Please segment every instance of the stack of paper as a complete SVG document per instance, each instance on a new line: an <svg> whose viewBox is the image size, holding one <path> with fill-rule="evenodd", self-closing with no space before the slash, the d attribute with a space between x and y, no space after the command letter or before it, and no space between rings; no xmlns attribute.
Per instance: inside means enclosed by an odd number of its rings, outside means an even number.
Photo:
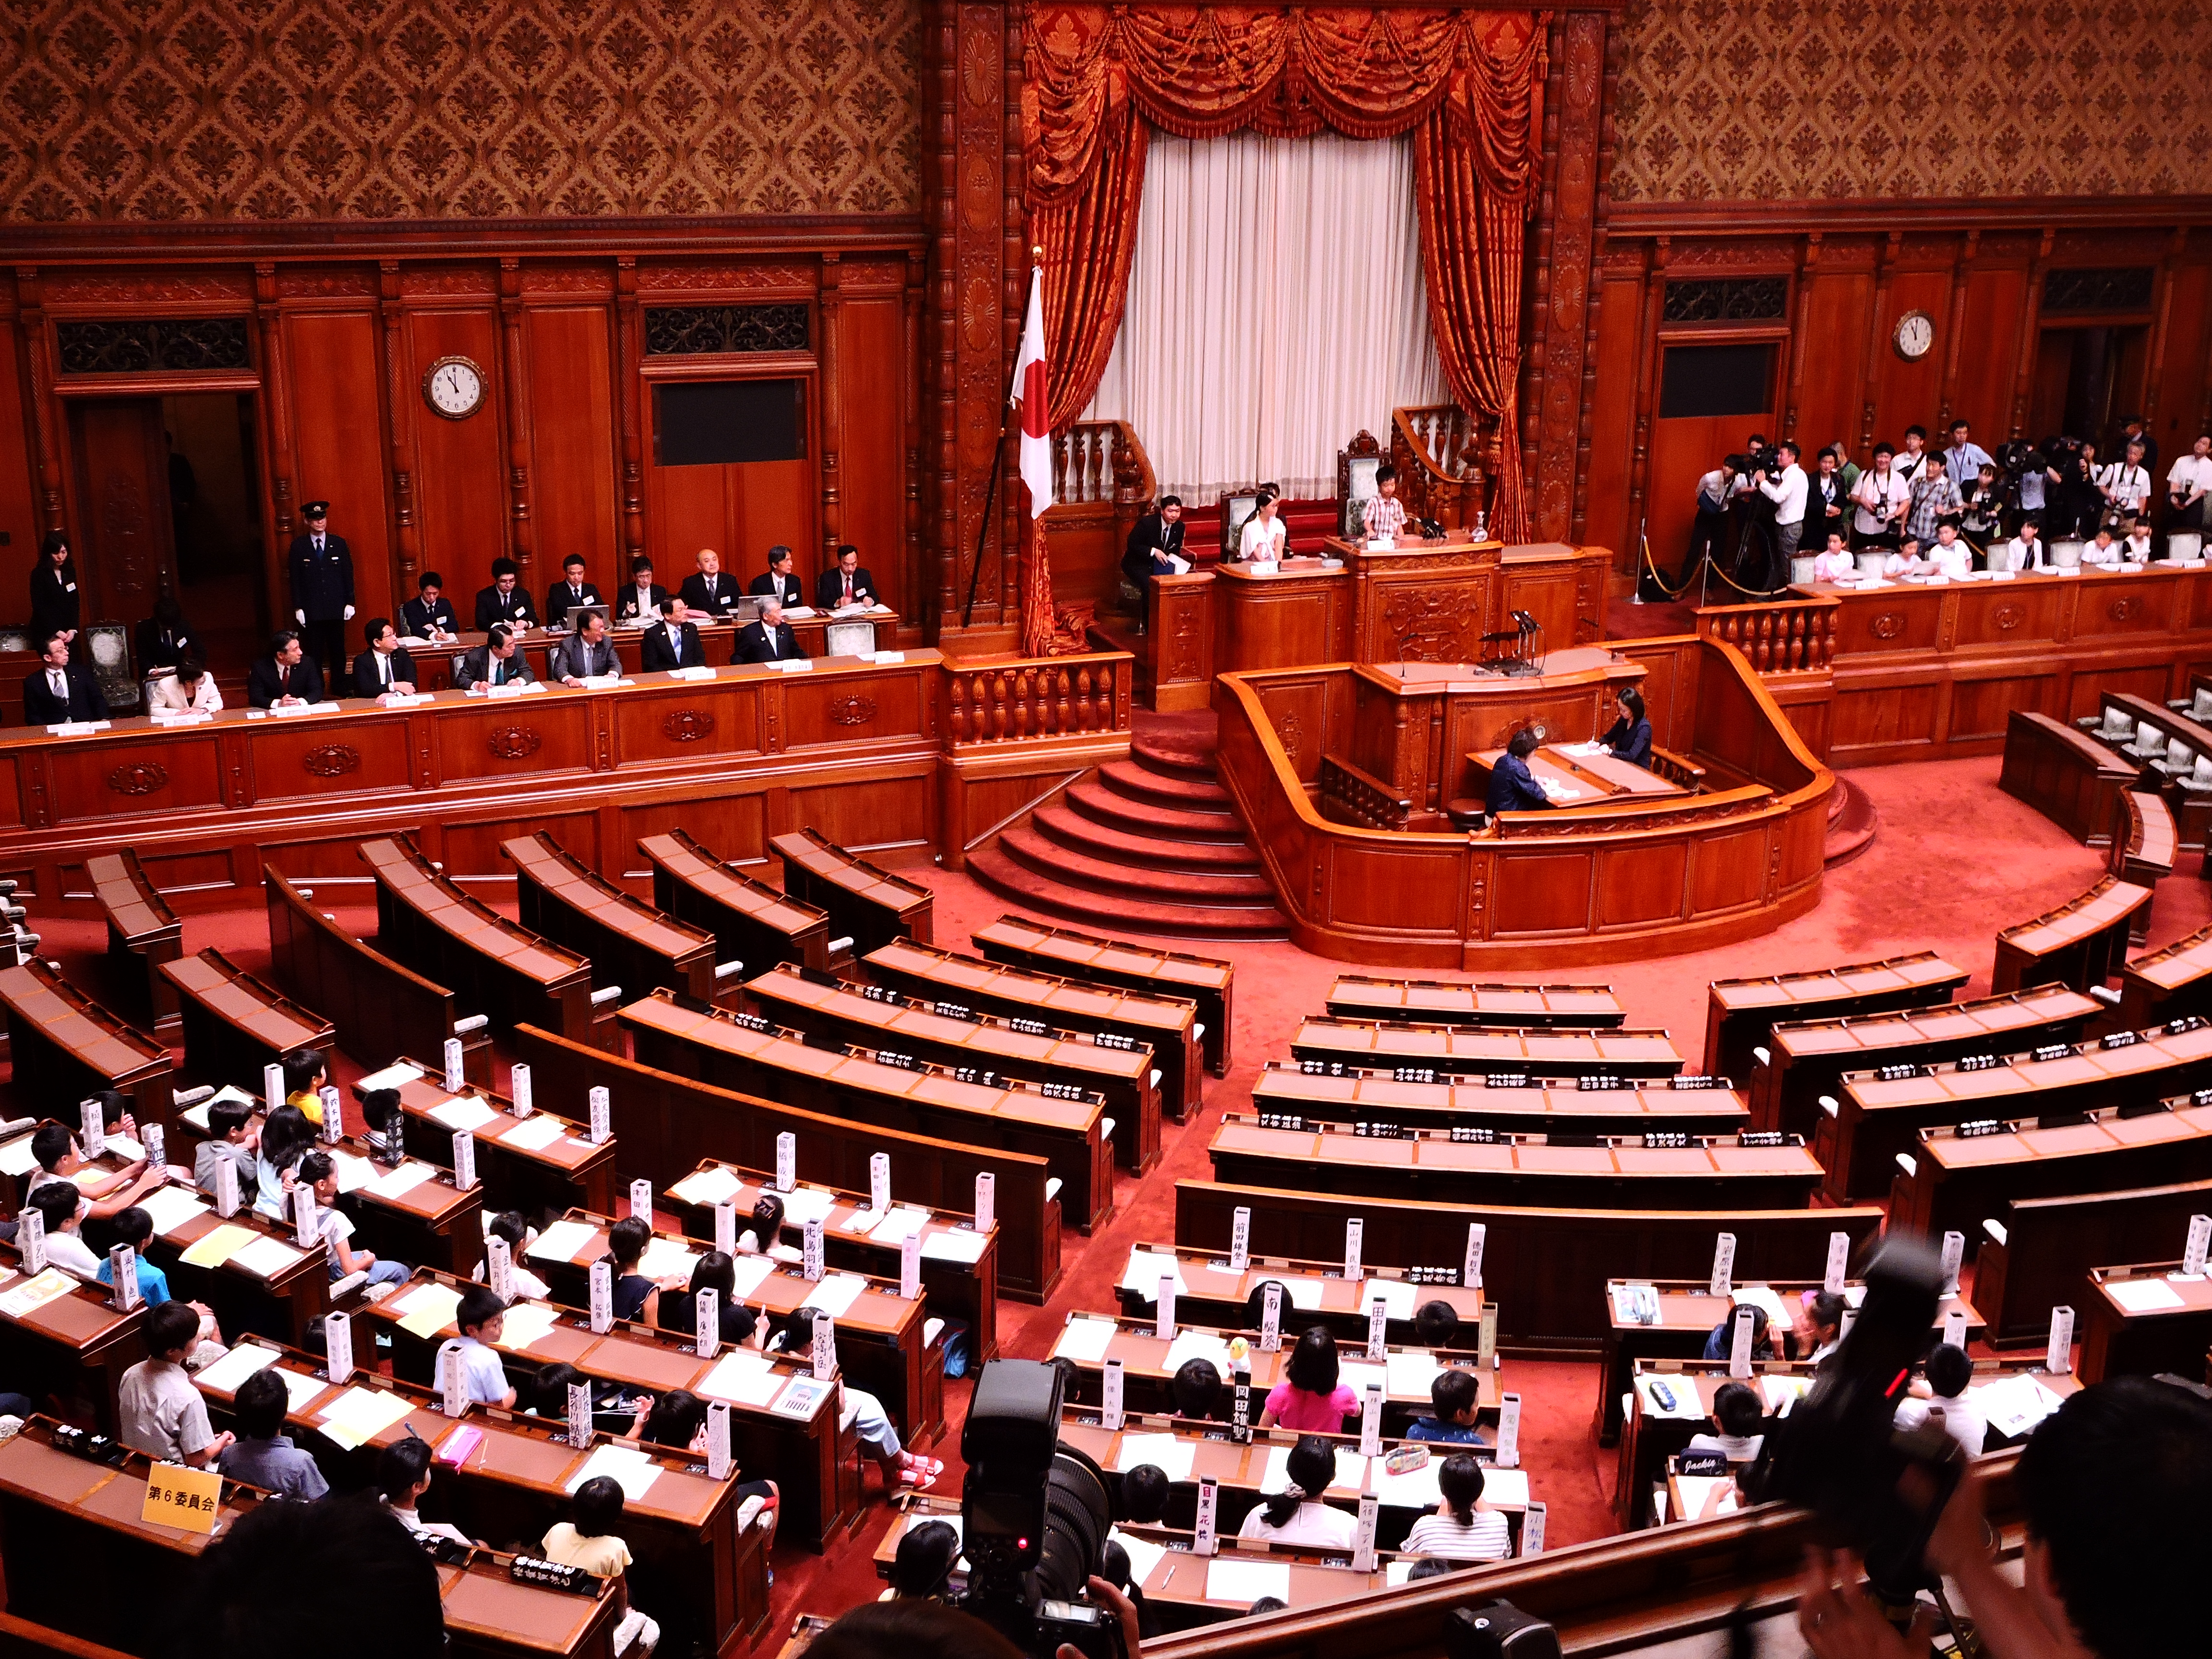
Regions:
<svg viewBox="0 0 2212 1659"><path fill-rule="evenodd" d="M264 1279L271 1278L301 1261L303 1252L269 1235L258 1235L234 1252L231 1258L237 1265Z"/></svg>
<svg viewBox="0 0 2212 1659"><path fill-rule="evenodd" d="M1124 1472L1148 1463L1162 1469L1172 1482L1189 1480L1195 1443L1166 1432L1124 1433L1120 1441L1114 1467L1117 1472Z"/></svg>
<svg viewBox="0 0 2212 1659"><path fill-rule="evenodd" d="M504 1115L480 1098L465 1097L449 1100L431 1109L428 1115L443 1126L453 1130L473 1133Z"/></svg>
<svg viewBox="0 0 2212 1659"><path fill-rule="evenodd" d="M2018 1374L1968 1389L1968 1397L1982 1412L1989 1426L2013 1439L2028 1433L2062 1403L2059 1396L2033 1375Z"/></svg>
<svg viewBox="0 0 2212 1659"><path fill-rule="evenodd" d="M333 1161L334 1175L341 1195L360 1190L372 1184L380 1174L380 1166L371 1159L346 1152L340 1147L325 1148Z"/></svg>
<svg viewBox="0 0 2212 1659"><path fill-rule="evenodd" d="M1446 1445L1434 1448L1429 1462L1419 1468L1399 1474L1391 1473L1381 1459L1372 1461L1372 1489L1379 1502L1392 1507L1419 1509L1442 1501L1438 1481L1443 1459L1439 1453L1451 1453L1457 1449Z"/></svg>
<svg viewBox="0 0 2212 1659"><path fill-rule="evenodd" d="M1673 1482L1680 1496L1682 1519L1692 1520L1732 1513L1738 1506L1733 1476L1675 1475Z"/></svg>
<svg viewBox="0 0 2212 1659"><path fill-rule="evenodd" d="M1120 1287L1148 1301L1156 1299L1160 1279L1170 1275L1176 1295L1187 1294L1188 1287L1183 1277L1177 1257L1174 1254L1136 1249L1132 1250Z"/></svg>
<svg viewBox="0 0 2212 1659"><path fill-rule="evenodd" d="M1363 1317L1370 1313L1374 1302L1379 1297L1385 1303L1387 1316L1393 1320L1411 1321L1416 1309L1418 1287L1407 1281L1396 1279L1369 1279L1361 1285L1358 1311Z"/></svg>
<svg viewBox="0 0 2212 1659"><path fill-rule="evenodd" d="M272 1373L282 1379L288 1390L287 1413L298 1413L331 1386L325 1380L280 1366Z"/></svg>
<svg viewBox="0 0 2212 1659"><path fill-rule="evenodd" d="M678 1241L661 1235L655 1235L648 1242L641 1255L637 1270L641 1275L653 1280L681 1279L687 1285L700 1256Z"/></svg>
<svg viewBox="0 0 2212 1659"><path fill-rule="evenodd" d="M1208 1360L1224 1382L1231 1373L1231 1363L1226 1341L1216 1333L1185 1328L1177 1333L1163 1362L1163 1369L1172 1374L1194 1358Z"/></svg>
<svg viewBox="0 0 2212 1659"><path fill-rule="evenodd" d="M751 1296L775 1269L775 1262L765 1255L740 1255L732 1263L732 1293L739 1301Z"/></svg>
<svg viewBox="0 0 2212 1659"><path fill-rule="evenodd" d="M376 1196L389 1200L399 1198L416 1187L434 1178L435 1170L428 1164L410 1160L387 1172L371 1182L366 1189Z"/></svg>
<svg viewBox="0 0 2212 1659"><path fill-rule="evenodd" d="M276 1351L250 1343L240 1343L198 1373L196 1381L204 1388L222 1393L233 1393L246 1378L276 1362L280 1357Z"/></svg>
<svg viewBox="0 0 2212 1659"><path fill-rule="evenodd" d="M587 1480L603 1475L615 1479L628 1502L641 1500L662 1473L651 1456L641 1450L621 1445L599 1445L565 1484L565 1490L573 1493Z"/></svg>
<svg viewBox="0 0 2212 1659"><path fill-rule="evenodd" d="M139 1206L146 1211L157 1234L166 1236L193 1218L208 1212L210 1206L197 1197L191 1188L168 1184L143 1196Z"/></svg>
<svg viewBox="0 0 2212 1659"><path fill-rule="evenodd" d="M742 1180L725 1168L718 1165L696 1170L671 1186L667 1190L669 1195L688 1204L710 1207L731 1200L744 1188Z"/></svg>
<svg viewBox="0 0 2212 1659"><path fill-rule="evenodd" d="M526 1254L530 1256L554 1261L573 1261L576 1255L594 1236L596 1230L592 1224L580 1221L561 1220L546 1226L526 1248Z"/></svg>
<svg viewBox="0 0 2212 1659"><path fill-rule="evenodd" d="M18 1176L26 1175L38 1164L32 1149L32 1135L22 1134L0 1146L0 1173Z"/></svg>
<svg viewBox="0 0 2212 1659"><path fill-rule="evenodd" d="M826 1221L837 1203L835 1195L822 1189L800 1186L789 1192L776 1194L783 1203L786 1220L790 1224L801 1227L809 1221Z"/></svg>
<svg viewBox="0 0 2212 1659"><path fill-rule="evenodd" d="M508 1307L501 1322L501 1333L495 1346L518 1352L527 1348L557 1324L559 1316L555 1310L542 1304L521 1303Z"/></svg>
<svg viewBox="0 0 2212 1659"><path fill-rule="evenodd" d="M543 1114L533 1114L531 1117L520 1121L507 1120L507 1127L495 1131L495 1137L501 1146L513 1150L526 1152L541 1151L562 1140L565 1133L562 1125L556 1119Z"/></svg>
<svg viewBox="0 0 2212 1659"><path fill-rule="evenodd" d="M1219 1556L1207 1563L1206 1597L1208 1601L1231 1603L1243 1607L1267 1596L1287 1601L1290 1591L1289 1564Z"/></svg>
<svg viewBox="0 0 2212 1659"><path fill-rule="evenodd" d="M393 1310L404 1316L400 1322L401 1328L422 1339L434 1338L451 1322L460 1300L459 1294L445 1285L434 1282L416 1286L402 1300L393 1304Z"/></svg>
<svg viewBox="0 0 2212 1659"><path fill-rule="evenodd" d="M1767 1285L1749 1285L1735 1288L1732 1297L1732 1306L1750 1306L1764 1310L1771 1328L1778 1328L1789 1322L1790 1317L1778 1294Z"/></svg>
<svg viewBox="0 0 2212 1659"><path fill-rule="evenodd" d="M696 1392L708 1398L725 1400L757 1407L767 1407L784 1384L784 1376L765 1356L753 1350L739 1348L720 1358L697 1387Z"/></svg>
<svg viewBox="0 0 2212 1659"><path fill-rule="evenodd" d="M348 1450L366 1443L407 1415L413 1408L407 1398L395 1394L359 1387L350 1387L317 1413L324 1434Z"/></svg>
<svg viewBox="0 0 2212 1659"><path fill-rule="evenodd" d="M1759 1380L1768 1410L1785 1414L1798 1399L1809 1389L1811 1378L1801 1376L1763 1375Z"/></svg>
<svg viewBox="0 0 2212 1659"><path fill-rule="evenodd" d="M1117 1328L1114 1321L1079 1316L1069 1319L1053 1349L1054 1358L1065 1358L1079 1364L1101 1364Z"/></svg>
<svg viewBox="0 0 2212 1659"><path fill-rule="evenodd" d="M1109 1532L1109 1541L1119 1543L1127 1553L1130 1564L1133 1583L1141 1587L1152 1570L1168 1552L1164 1545L1114 1528ZM950 1517L957 1522L960 1517Z"/></svg>
<svg viewBox="0 0 2212 1659"><path fill-rule="evenodd" d="M1394 1398L1426 1399L1435 1378L1443 1369L1429 1352L1421 1350L1391 1351L1386 1356L1387 1393Z"/></svg>
<svg viewBox="0 0 2212 1659"><path fill-rule="evenodd" d="M806 1296L805 1305L827 1313L834 1319L843 1316L860 1293L867 1288L866 1280L859 1275L841 1273L829 1275L815 1285Z"/></svg>
<svg viewBox="0 0 2212 1659"><path fill-rule="evenodd" d="M182 1252L181 1259L189 1265L212 1269L221 1267L240 1250L254 1241L258 1235L249 1227L230 1223L217 1225Z"/></svg>
<svg viewBox="0 0 2212 1659"><path fill-rule="evenodd" d="M2108 1280L2105 1287L2111 1298L2127 1312L2139 1314L2156 1312L2185 1306L2185 1299L2161 1278L2127 1280Z"/></svg>
<svg viewBox="0 0 2212 1659"><path fill-rule="evenodd" d="M1644 1376L1638 1379L1638 1389L1646 1416L1702 1422L1708 1417L1697 1388L1690 1378L1679 1375L1662 1377ZM1663 1404L1654 1391L1654 1384L1663 1381L1675 1404L1670 1407Z"/></svg>
<svg viewBox="0 0 2212 1659"><path fill-rule="evenodd" d="M887 1247L902 1245L908 1236L921 1230L929 1219L928 1212L921 1208L903 1206L895 1207L873 1219L866 1233L875 1243ZM863 1217L873 1213L863 1212Z"/></svg>
<svg viewBox="0 0 2212 1659"><path fill-rule="evenodd" d="M979 1261L987 1241L984 1235L965 1230L942 1230L925 1235L921 1249L923 1258L969 1263Z"/></svg>

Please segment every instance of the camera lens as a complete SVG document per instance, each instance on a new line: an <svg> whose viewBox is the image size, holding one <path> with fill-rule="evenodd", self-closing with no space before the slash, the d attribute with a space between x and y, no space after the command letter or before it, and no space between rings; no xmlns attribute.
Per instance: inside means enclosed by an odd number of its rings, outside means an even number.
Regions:
<svg viewBox="0 0 2212 1659"><path fill-rule="evenodd" d="M1079 1598L1101 1560L1110 1525L1110 1509L1107 1492L1095 1466L1062 1449L1056 1453L1047 1474L1042 1550L1036 1569L1038 1589L1046 1598L1070 1601Z"/></svg>

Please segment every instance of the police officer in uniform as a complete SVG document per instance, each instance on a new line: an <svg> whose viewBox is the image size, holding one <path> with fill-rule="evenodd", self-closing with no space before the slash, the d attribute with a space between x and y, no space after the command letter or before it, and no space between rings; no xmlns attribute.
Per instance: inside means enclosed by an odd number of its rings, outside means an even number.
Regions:
<svg viewBox="0 0 2212 1659"><path fill-rule="evenodd" d="M306 532L295 538L289 550L290 586L295 615L307 653L325 672L342 672L347 659L345 623L355 617L355 576L346 540L327 532L328 502L316 500L305 504Z"/></svg>

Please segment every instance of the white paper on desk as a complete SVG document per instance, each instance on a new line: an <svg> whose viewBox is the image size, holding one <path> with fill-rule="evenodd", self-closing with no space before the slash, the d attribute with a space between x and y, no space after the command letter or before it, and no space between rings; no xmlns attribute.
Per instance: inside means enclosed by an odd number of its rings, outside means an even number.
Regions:
<svg viewBox="0 0 2212 1659"><path fill-rule="evenodd" d="M374 1195L387 1199L396 1199L434 1178L435 1171L428 1164L409 1160L370 1182L366 1190Z"/></svg>
<svg viewBox="0 0 2212 1659"><path fill-rule="evenodd" d="M196 1216L209 1212L210 1206L198 1199L191 1188L167 1185L144 1195L139 1200L139 1206L146 1211L157 1234L165 1236Z"/></svg>
<svg viewBox="0 0 2212 1659"><path fill-rule="evenodd" d="M404 1395L360 1387L350 1387L319 1411L319 1420L339 1443L349 1448L364 1443L406 1416L414 1407Z"/></svg>
<svg viewBox="0 0 2212 1659"><path fill-rule="evenodd" d="M640 1259L637 1271L641 1275L655 1281L672 1278L680 1279L688 1283L700 1256L677 1240L656 1234L648 1242Z"/></svg>
<svg viewBox="0 0 2212 1659"><path fill-rule="evenodd" d="M222 1357L197 1373L195 1379L201 1387L224 1393L234 1393L245 1380L277 1361L281 1356L273 1350L247 1342L229 1349Z"/></svg>
<svg viewBox="0 0 2212 1659"><path fill-rule="evenodd" d="M1377 1296L1384 1300L1388 1318L1403 1321L1410 1320L1415 1312L1417 1287L1409 1282L1400 1280L1368 1279L1360 1285L1358 1311L1363 1317L1368 1314Z"/></svg>
<svg viewBox="0 0 2212 1659"><path fill-rule="evenodd" d="M1357 1397L1364 1401L1367 1389L1370 1384L1382 1388L1387 1399L1389 1394L1387 1369L1383 1364L1361 1360L1340 1359L1339 1378L1340 1385L1350 1388Z"/></svg>
<svg viewBox="0 0 2212 1659"><path fill-rule="evenodd" d="M668 1195L688 1204L702 1207L712 1207L728 1200L743 1188L743 1182L726 1168L717 1165L696 1170L667 1188Z"/></svg>
<svg viewBox="0 0 2212 1659"><path fill-rule="evenodd" d="M1778 1293L1768 1285L1748 1285L1735 1288L1732 1296L1732 1306L1752 1306L1763 1310L1771 1328L1778 1329L1789 1323L1789 1316Z"/></svg>
<svg viewBox="0 0 2212 1659"><path fill-rule="evenodd" d="M825 1221L836 1203L834 1194L817 1188L797 1187L791 1192L779 1194L783 1203L786 1220L790 1224L802 1227L809 1221ZM775 1241L763 1241L763 1246Z"/></svg>
<svg viewBox="0 0 2212 1659"><path fill-rule="evenodd" d="M929 1220L927 1210L909 1206L896 1206L875 1219L867 1234L877 1243L888 1247L902 1245L908 1236L920 1231Z"/></svg>
<svg viewBox="0 0 2212 1659"><path fill-rule="evenodd" d="M1065 1358L1083 1365L1102 1364L1107 1350L1119 1327L1111 1320L1079 1316L1069 1318L1052 1351L1054 1358Z"/></svg>
<svg viewBox="0 0 2212 1659"><path fill-rule="evenodd" d="M38 1164L32 1149L33 1135L26 1133L0 1146L0 1173L19 1176L27 1174Z"/></svg>
<svg viewBox="0 0 2212 1659"><path fill-rule="evenodd" d="M495 1346L513 1352L519 1352L527 1348L557 1324L558 1315L556 1310L540 1304L518 1303L507 1308L502 1321L501 1334Z"/></svg>
<svg viewBox="0 0 2212 1659"><path fill-rule="evenodd" d="M1645 1415L1656 1419L1703 1422L1708 1416L1693 1381L1679 1374L1662 1377L1644 1376L1638 1379L1638 1389ZM1672 1409L1663 1406L1651 1390L1655 1381L1665 1381L1676 1403Z"/></svg>
<svg viewBox="0 0 2212 1659"><path fill-rule="evenodd" d="M1222 1557L1209 1561L1207 1568L1206 1599L1247 1607L1256 1600L1270 1596L1287 1601L1290 1589L1289 1564Z"/></svg>
<svg viewBox="0 0 2212 1659"><path fill-rule="evenodd" d="M855 1274L840 1273L830 1274L817 1283L806 1295L805 1305L829 1314L833 1319L842 1317L867 1285L866 1279Z"/></svg>
<svg viewBox="0 0 2212 1659"><path fill-rule="evenodd" d="M1229 1380L1231 1365L1226 1341L1215 1333L1186 1328L1179 1331L1173 1340L1163 1362L1163 1369L1171 1375L1191 1358L1204 1358L1210 1362L1224 1382Z"/></svg>
<svg viewBox="0 0 2212 1659"><path fill-rule="evenodd" d="M280 1366L274 1372L284 1383L288 1392L287 1412L298 1413L331 1386L325 1380Z"/></svg>
<svg viewBox="0 0 2212 1659"><path fill-rule="evenodd" d="M449 1100L430 1109L428 1115L442 1125L453 1130L473 1133L503 1115L495 1109L477 1098L464 1097Z"/></svg>
<svg viewBox="0 0 2212 1659"><path fill-rule="evenodd" d="M1395 1508L1420 1509L1442 1501L1438 1481L1443 1459L1432 1454L1428 1462L1418 1468L1401 1474L1391 1474L1381 1459L1373 1460L1372 1468L1372 1490L1379 1503ZM1434 1448L1432 1451L1451 1449L1448 1448Z"/></svg>
<svg viewBox="0 0 2212 1659"><path fill-rule="evenodd" d="M2130 1313L2148 1313L2185 1306L2185 1300L2162 1278L2130 1280L2108 1281L2105 1288L2114 1302Z"/></svg>
<svg viewBox="0 0 2212 1659"><path fill-rule="evenodd" d="M1141 1586L1153 1569L1168 1552L1165 1547L1151 1540L1134 1536L1118 1528L1109 1529L1109 1540L1121 1544L1128 1558L1133 1583ZM957 1522L960 1517L951 1517Z"/></svg>
<svg viewBox="0 0 2212 1659"><path fill-rule="evenodd" d="M1502 1509L1526 1509L1529 1501L1528 1474L1525 1467L1503 1470L1486 1464L1484 1498L1492 1507Z"/></svg>
<svg viewBox="0 0 2212 1659"><path fill-rule="evenodd" d="M109 1131L105 1136L107 1149L126 1163L142 1161L147 1157L143 1145L132 1138Z"/></svg>
<svg viewBox="0 0 2212 1659"><path fill-rule="evenodd" d="M1766 1375L1760 1377L1760 1385L1769 1412L1783 1412L1805 1394L1810 1385L1810 1378L1806 1376Z"/></svg>
<svg viewBox="0 0 2212 1659"><path fill-rule="evenodd" d="M1188 1287L1183 1278L1178 1259L1170 1253L1133 1249L1119 1288L1135 1293L1140 1300L1150 1302L1157 1298L1158 1282L1163 1276L1171 1274L1175 1291L1179 1297L1188 1293Z"/></svg>
<svg viewBox="0 0 2212 1659"><path fill-rule="evenodd" d="M715 676L715 670L710 666L698 666L679 667L667 671L670 678L692 681L713 679Z"/></svg>
<svg viewBox="0 0 2212 1659"><path fill-rule="evenodd" d="M543 1113L533 1113L532 1116L517 1122L511 1121L510 1126L493 1137L503 1147L523 1152L540 1151L562 1139L565 1131L559 1121Z"/></svg>
<svg viewBox="0 0 2212 1659"><path fill-rule="evenodd" d="M766 1357L755 1351L743 1348L732 1351L719 1361L697 1386L696 1392L709 1398L720 1399L764 1409L781 1389L785 1378Z"/></svg>
<svg viewBox="0 0 2212 1659"><path fill-rule="evenodd" d="M303 1253L272 1237L259 1234L228 1258L233 1262L266 1279L299 1262Z"/></svg>
<svg viewBox="0 0 2212 1659"><path fill-rule="evenodd" d="M1385 1358L1386 1394L1391 1397L1427 1399L1434 1379L1443 1369L1429 1352L1417 1349L1389 1352Z"/></svg>
<svg viewBox="0 0 2212 1659"><path fill-rule="evenodd" d="M1321 1307L1325 1292L1325 1280L1304 1276L1290 1276L1278 1279L1288 1291L1291 1305L1297 1310L1315 1310Z"/></svg>
<svg viewBox="0 0 2212 1659"><path fill-rule="evenodd" d="M591 1223L562 1219L547 1225L526 1248L526 1254L532 1257L556 1261L572 1261L576 1255L594 1236L596 1230Z"/></svg>
<svg viewBox="0 0 2212 1659"><path fill-rule="evenodd" d="M971 1231L957 1230L943 1230L925 1236L921 1249L925 1258L973 1264L979 1261L986 1243L985 1236Z"/></svg>
<svg viewBox="0 0 2212 1659"><path fill-rule="evenodd" d="M659 1478L661 1469L644 1451L619 1445L598 1446L566 1484L564 1489L572 1493L587 1480L604 1474L615 1480L621 1487L626 1501L638 1502Z"/></svg>
<svg viewBox="0 0 2212 1659"><path fill-rule="evenodd" d="M1732 1476L1698 1476L1677 1474L1674 1483L1680 1498L1682 1519L1690 1520L1732 1512L1736 1505L1732 1498L1723 1498L1709 1509L1717 1488L1732 1484Z"/></svg>
<svg viewBox="0 0 2212 1659"><path fill-rule="evenodd" d="M1340 1445L1335 1448L1335 1466L1331 1489L1359 1490L1367 1470L1367 1461L1352 1449ZM1261 1492L1271 1494L1281 1492L1289 1484L1286 1464L1293 1445L1278 1444L1269 1447L1261 1484ZM1434 1467L1439 1461L1432 1455L1430 1466Z"/></svg>
<svg viewBox="0 0 2212 1659"><path fill-rule="evenodd" d="M1386 1564L1386 1584L1391 1587L1400 1587L1409 1582L1411 1574L1418 1561L1411 1559L1401 1559Z"/></svg>
<svg viewBox="0 0 2212 1659"><path fill-rule="evenodd" d="M370 1186L380 1176L380 1168L373 1160L348 1152L339 1147L324 1148L332 1158L334 1175L341 1194L349 1194Z"/></svg>
<svg viewBox="0 0 2212 1659"><path fill-rule="evenodd" d="M401 1328L426 1340L434 1336L452 1319L459 1305L459 1295L446 1285L432 1282L417 1286L403 1299L392 1304L392 1310L401 1315Z"/></svg>
<svg viewBox="0 0 2212 1659"><path fill-rule="evenodd" d="M776 1263L766 1255L740 1255L733 1261L732 1295L739 1300L751 1295L775 1270Z"/></svg>
<svg viewBox="0 0 2212 1659"><path fill-rule="evenodd" d="M1170 1432L1123 1433L1118 1446L1114 1467L1116 1472L1125 1472L1147 1463L1161 1468L1172 1482L1189 1480L1196 1442L1183 1439Z"/></svg>
<svg viewBox="0 0 2212 1659"><path fill-rule="evenodd" d="M2008 1437L2017 1437L2027 1433L2062 1404L2059 1396L2032 1375L2018 1374L1968 1389L1967 1397L1983 1412L1987 1424Z"/></svg>

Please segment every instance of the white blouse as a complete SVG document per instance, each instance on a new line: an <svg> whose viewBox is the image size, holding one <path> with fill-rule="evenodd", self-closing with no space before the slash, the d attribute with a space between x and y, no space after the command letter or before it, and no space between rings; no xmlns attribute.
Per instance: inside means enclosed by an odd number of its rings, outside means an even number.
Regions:
<svg viewBox="0 0 2212 1659"><path fill-rule="evenodd" d="M1277 559L1280 556L1281 545L1286 539L1286 526L1279 518L1267 519L1255 512L1246 519L1241 533L1240 556L1245 561Z"/></svg>

